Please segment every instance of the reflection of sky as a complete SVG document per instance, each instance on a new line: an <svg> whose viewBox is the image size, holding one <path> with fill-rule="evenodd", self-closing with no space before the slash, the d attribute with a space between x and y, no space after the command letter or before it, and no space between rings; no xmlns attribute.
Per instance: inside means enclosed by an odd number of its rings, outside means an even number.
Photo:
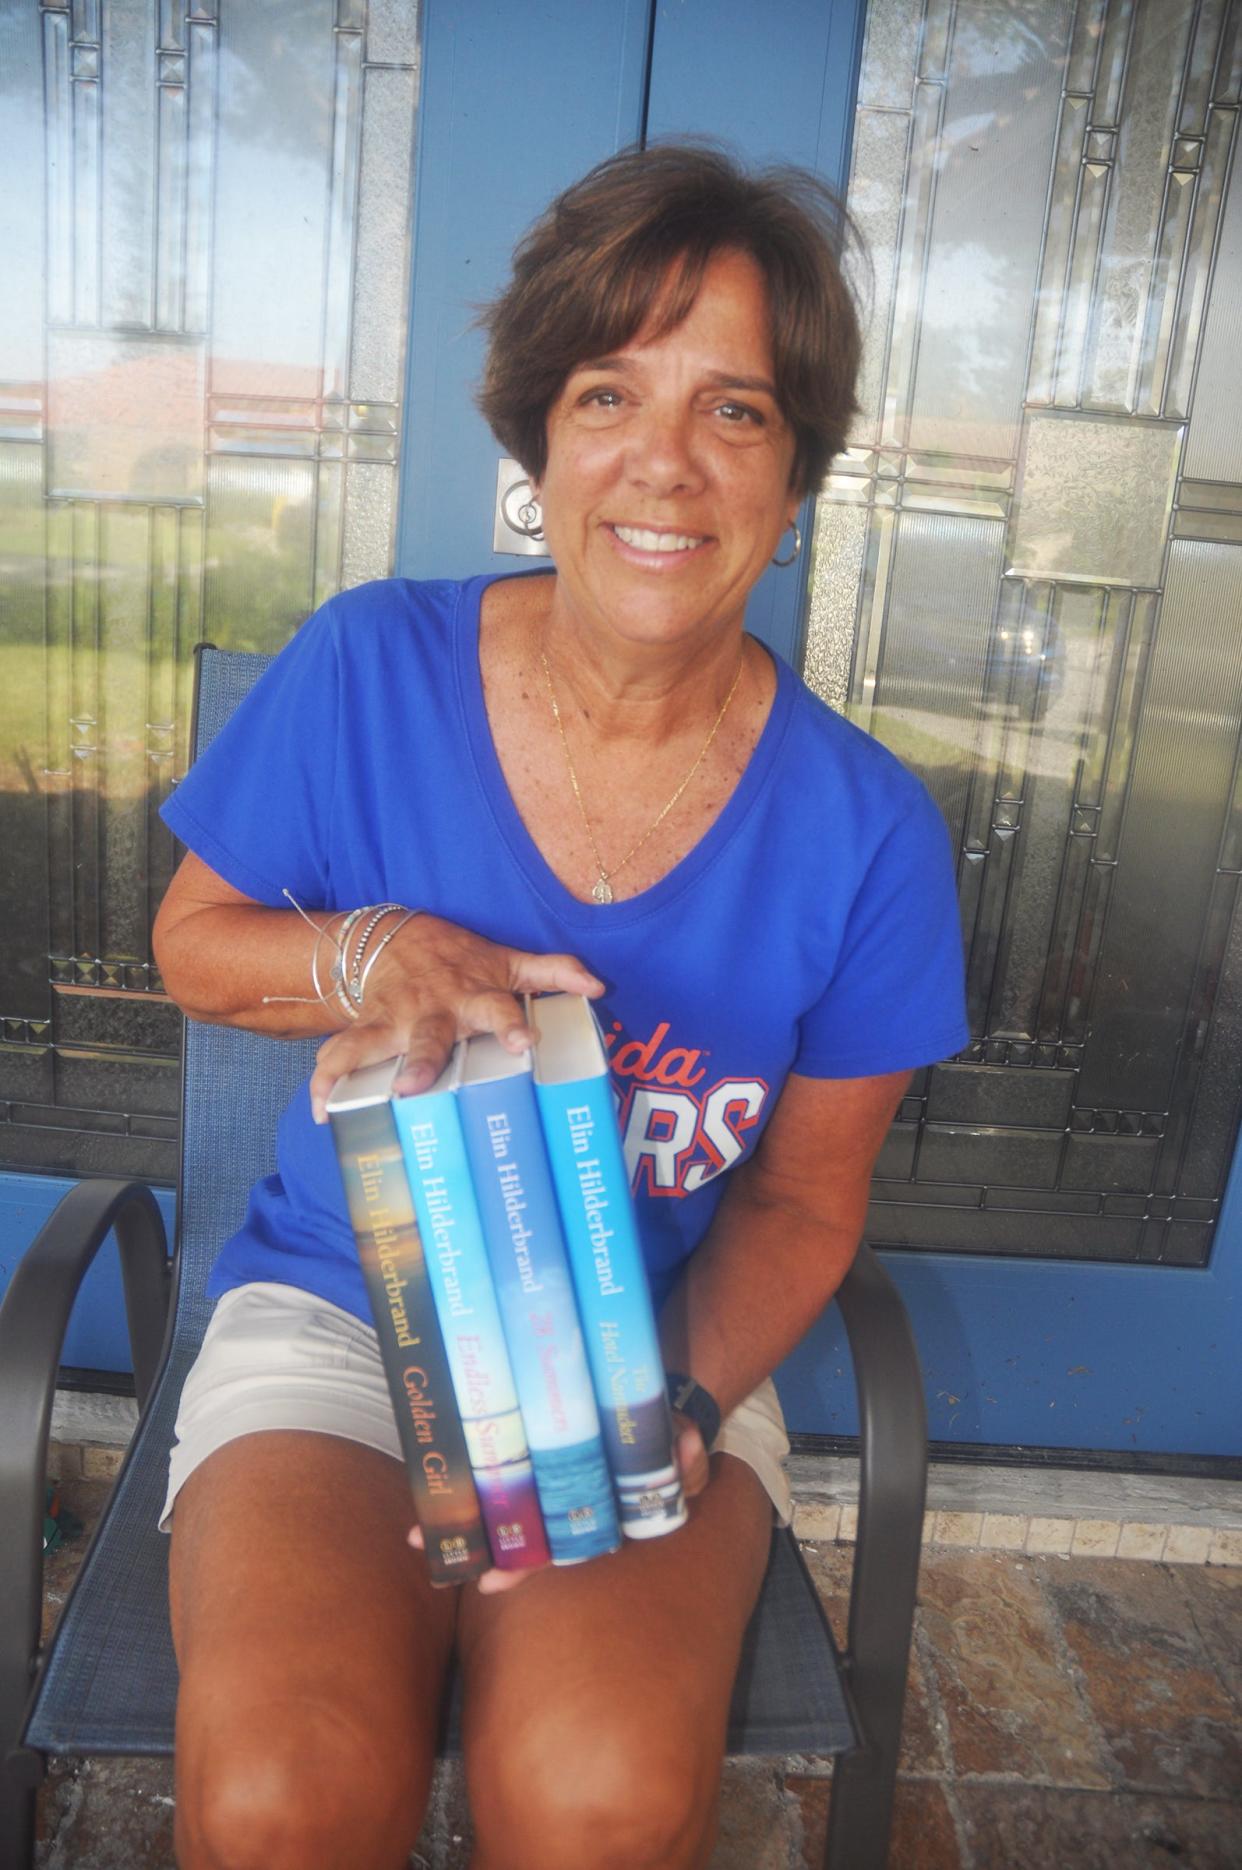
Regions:
<svg viewBox="0 0 1242 1870"><path fill-rule="evenodd" d="M218 229L214 266L212 350L215 360L268 360L296 367L319 367L322 343L323 292L332 135L332 98L328 69L320 70L325 50L313 34L302 56L287 42L272 52L270 20L262 29L266 43L261 65L223 43L220 54L221 125L217 148L215 218Z"/></svg>
<svg viewBox="0 0 1242 1870"><path fill-rule="evenodd" d="M975 78L995 84L1003 76L1016 76L1064 57L1071 0L1004 0L1003 7L990 0L980 7L977 0L959 4L954 23L952 58L954 76ZM1099 36L1100 26L1089 22L1087 32L1092 39Z"/></svg>
<svg viewBox="0 0 1242 1870"><path fill-rule="evenodd" d="M1006 257L976 239L938 245L936 266L929 277L922 307L922 328L952 348L955 368L976 377L987 372L996 355L998 333L1009 332L1014 316L1013 266Z"/></svg>

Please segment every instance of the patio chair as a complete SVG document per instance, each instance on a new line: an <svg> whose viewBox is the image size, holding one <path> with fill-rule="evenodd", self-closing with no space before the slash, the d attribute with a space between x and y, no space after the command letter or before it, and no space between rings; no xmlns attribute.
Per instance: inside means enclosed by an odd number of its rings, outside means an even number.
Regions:
<svg viewBox="0 0 1242 1870"><path fill-rule="evenodd" d="M220 1243L238 1225L252 1181L271 1170L277 1115L311 1065L314 1043L273 1041L232 1029L186 1024L182 1088L182 1137L176 1249L170 1260L158 1207L144 1184L100 1179L83 1181L66 1196L17 1267L0 1311L0 1867L21 1870L32 1862L35 1796L49 1755L166 1755L172 1752L177 1678L167 1612L167 1538L156 1530L178 1397L211 1312L203 1284ZM861 1488L846 1649L838 1651L793 1535L775 1531L763 1591L746 1636L731 1712L728 1746L732 1754L835 1756L826 1860L832 1870L879 1870L886 1860L917 1580L926 1476L925 1412L918 1362L905 1310L888 1276L865 1245L837 1296L847 1328L860 1402ZM39 1647L44 1491L51 1409L64 1332L80 1282L96 1252L113 1231L120 1249L140 1422L53 1636ZM207 745L269 659L208 649L201 653L194 733L195 752ZM449 1708L443 1750L456 1751L456 1714Z"/></svg>

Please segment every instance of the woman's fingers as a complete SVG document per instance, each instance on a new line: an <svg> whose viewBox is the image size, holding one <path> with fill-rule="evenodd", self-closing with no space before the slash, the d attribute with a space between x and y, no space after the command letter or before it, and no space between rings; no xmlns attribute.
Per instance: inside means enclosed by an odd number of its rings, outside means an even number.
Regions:
<svg viewBox="0 0 1242 1870"><path fill-rule="evenodd" d="M393 1086L395 1095L412 1095L427 1090L444 1069L458 1033L458 1024L454 1010L446 1008L434 1008L413 1021L403 1036L403 1044L392 1049L404 1052L405 1060L401 1071Z"/></svg>
<svg viewBox="0 0 1242 1870"><path fill-rule="evenodd" d="M401 1048L390 1027L378 1024L363 1024L334 1035L319 1048L309 1086L312 1114L316 1123L327 1121L326 1103L335 1084L351 1070L395 1056Z"/></svg>
<svg viewBox="0 0 1242 1870"><path fill-rule="evenodd" d="M675 1454L685 1496L692 1499L704 1490L710 1477L709 1457L698 1426L679 1416L676 1420Z"/></svg>
<svg viewBox="0 0 1242 1870"><path fill-rule="evenodd" d="M514 1589L544 1567L531 1567L515 1570L504 1570L492 1569L482 1574L477 1581L477 1587L481 1595L495 1595Z"/></svg>
<svg viewBox="0 0 1242 1870"><path fill-rule="evenodd" d="M536 1570L545 1568L541 1566L502 1571L493 1567L479 1576L477 1583L480 1594L490 1595L510 1590L525 1581ZM421 1527L415 1525L406 1537L411 1548L421 1551L425 1550L425 1543Z"/></svg>
<svg viewBox="0 0 1242 1870"><path fill-rule="evenodd" d="M315 1122L326 1121L326 1103L336 1082L350 1071L395 1055L405 1055L402 1070L393 1087L399 1095L412 1095L427 1089L444 1068L456 1038L488 1031L511 1053L528 1049L536 1040L519 995L556 989L596 997L604 986L575 956L560 953L541 955L499 945L432 916L419 916L403 927L387 949L359 1021L330 1037L320 1049L309 1087Z"/></svg>
<svg viewBox="0 0 1242 1870"><path fill-rule="evenodd" d="M574 956L560 953L539 954L514 949L509 951L513 964L512 984L517 992L559 991L577 993L593 998L604 992L604 984Z"/></svg>

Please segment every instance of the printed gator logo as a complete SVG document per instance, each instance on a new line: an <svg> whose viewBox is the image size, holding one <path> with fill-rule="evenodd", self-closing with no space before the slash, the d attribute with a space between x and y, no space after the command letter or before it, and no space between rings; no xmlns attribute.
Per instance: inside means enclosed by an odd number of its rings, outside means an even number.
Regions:
<svg viewBox="0 0 1242 1870"><path fill-rule="evenodd" d="M668 1043L670 1023L660 1022L645 1042L625 1037L622 1026L615 1020L603 1036L618 1102L627 1171L635 1193L680 1197L694 1192L735 1163L746 1152L748 1131L757 1123L770 1087L760 1078L728 1078L711 1081L704 1051Z"/></svg>

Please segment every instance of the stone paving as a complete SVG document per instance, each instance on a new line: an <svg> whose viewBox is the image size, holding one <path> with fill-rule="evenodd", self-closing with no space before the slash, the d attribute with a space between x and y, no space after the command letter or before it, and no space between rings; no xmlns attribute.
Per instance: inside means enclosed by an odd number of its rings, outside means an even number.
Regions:
<svg viewBox="0 0 1242 1870"><path fill-rule="evenodd" d="M895 1870L1242 1870L1242 1568L930 1547L925 1550L890 1863ZM170 1870L173 1778L169 1761L96 1760L56 1763L40 1799L40 1870ZM729 1763L722 1799L720 1835L710 1870L812 1870L821 1863L831 1782L827 1763L796 1759ZM470 1825L458 1768L444 1767L412 1865L419 1870L467 1870ZM841 1629L853 1548L827 1542L804 1548L834 1625ZM48 1612L64 1597L82 1541L47 1561ZM66 1482L65 1502L89 1524L107 1488L102 1481Z"/></svg>

